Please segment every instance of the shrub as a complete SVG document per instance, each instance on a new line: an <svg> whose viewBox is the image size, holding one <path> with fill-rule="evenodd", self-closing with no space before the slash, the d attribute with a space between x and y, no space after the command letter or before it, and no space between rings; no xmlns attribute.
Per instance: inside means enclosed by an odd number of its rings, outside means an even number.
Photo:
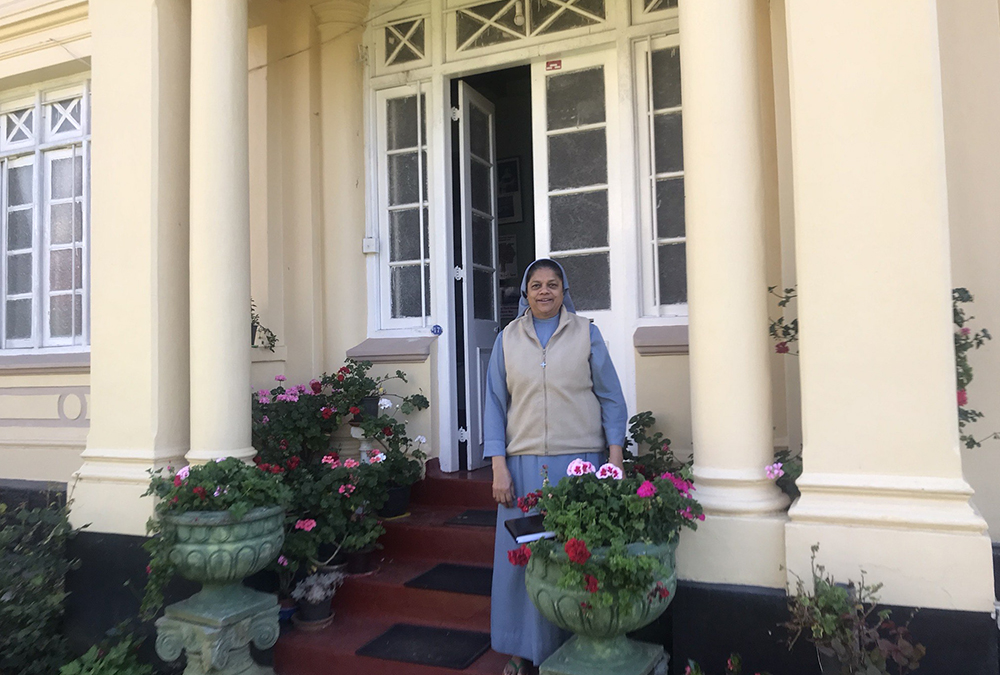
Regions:
<svg viewBox="0 0 1000 675"><path fill-rule="evenodd" d="M74 532L68 521L68 507L52 504L46 508L8 507L0 502L0 673L15 673L29 675L54 673L65 662L67 651L66 641L61 632L64 612L65 575L78 564L67 559L66 544Z"/></svg>

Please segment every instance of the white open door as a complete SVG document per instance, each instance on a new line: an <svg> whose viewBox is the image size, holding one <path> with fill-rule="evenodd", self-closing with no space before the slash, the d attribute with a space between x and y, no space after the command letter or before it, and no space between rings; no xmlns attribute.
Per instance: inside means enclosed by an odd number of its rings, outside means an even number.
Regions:
<svg viewBox="0 0 1000 675"><path fill-rule="evenodd" d="M460 192L462 238L461 270L465 355L466 422L468 467L473 470L484 465L482 416L484 407L486 374L494 342L499 329L497 255L495 124L493 104L465 83L459 81L459 112Z"/></svg>

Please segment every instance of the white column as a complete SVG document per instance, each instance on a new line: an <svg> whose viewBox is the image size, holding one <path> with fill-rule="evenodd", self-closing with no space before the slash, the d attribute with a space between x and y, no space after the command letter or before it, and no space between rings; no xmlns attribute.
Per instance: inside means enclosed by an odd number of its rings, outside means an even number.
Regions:
<svg viewBox="0 0 1000 675"><path fill-rule="evenodd" d="M203 462L219 456L251 457L249 304L250 296L247 58L248 45L247 0L198 0L192 3L191 30L191 124L190 243L191 449L187 456L191 462Z"/></svg>
<svg viewBox="0 0 1000 675"><path fill-rule="evenodd" d="M819 542L819 561L839 579L858 578L863 568L870 583L883 582L882 601L891 604L988 612L993 608L992 551L985 523L968 503L972 492L963 478L957 431L956 383L950 298L949 224L937 6L934 2L877 2L848 0L832 5L811 0L787 0L787 14L792 120L805 471L798 483L803 495L791 510L786 532L788 573L808 576L810 547Z"/></svg>
<svg viewBox="0 0 1000 675"><path fill-rule="evenodd" d="M680 20L687 241L688 296L690 311L690 365L695 484L708 519L680 550L680 573L687 578L704 581L783 586L783 510L788 500L765 475L765 466L773 461L773 444L766 283L764 199L756 10L755 0L680 0ZM739 554L752 548L754 557Z"/></svg>
<svg viewBox="0 0 1000 675"><path fill-rule="evenodd" d="M146 520L152 515L153 499L140 499L148 484L147 470L181 462L188 447L188 115L190 4L187 0L92 0L89 6L93 45L92 249L91 426L82 466L70 488L74 526L89 524L89 531L144 535Z"/></svg>

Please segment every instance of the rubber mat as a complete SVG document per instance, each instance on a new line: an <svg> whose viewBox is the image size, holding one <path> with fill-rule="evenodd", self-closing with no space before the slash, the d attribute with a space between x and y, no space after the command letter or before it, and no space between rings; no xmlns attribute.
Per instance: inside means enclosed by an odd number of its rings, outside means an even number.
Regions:
<svg viewBox="0 0 1000 675"><path fill-rule="evenodd" d="M492 568L448 563L441 563L424 573L404 583L405 587L487 596L491 596Z"/></svg>
<svg viewBox="0 0 1000 675"><path fill-rule="evenodd" d="M356 655L459 670L467 668L490 648L490 637L488 633L405 624L395 624L384 633L358 649Z"/></svg>
<svg viewBox="0 0 1000 675"><path fill-rule="evenodd" d="M478 526L483 527L495 527L497 518L497 514L496 510L486 510L470 509L446 521L445 524L450 525Z"/></svg>

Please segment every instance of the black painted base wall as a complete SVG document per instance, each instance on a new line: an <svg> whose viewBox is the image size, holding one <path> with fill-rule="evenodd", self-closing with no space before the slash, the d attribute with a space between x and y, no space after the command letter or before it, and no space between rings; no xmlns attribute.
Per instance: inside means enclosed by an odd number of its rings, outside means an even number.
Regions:
<svg viewBox="0 0 1000 675"><path fill-rule="evenodd" d="M802 639L790 653L786 645L787 632L781 625L788 617L785 593L779 589L680 582L671 610L672 674L682 675L689 659L695 659L708 673L722 673L729 654L736 651L744 658L744 674L766 670L776 675L820 675L812 645ZM923 609L916 612L910 625L913 636L928 649L918 672L928 675L998 675L998 634L996 622L989 614L935 609ZM910 616L911 608L888 606L896 620L904 621Z"/></svg>

